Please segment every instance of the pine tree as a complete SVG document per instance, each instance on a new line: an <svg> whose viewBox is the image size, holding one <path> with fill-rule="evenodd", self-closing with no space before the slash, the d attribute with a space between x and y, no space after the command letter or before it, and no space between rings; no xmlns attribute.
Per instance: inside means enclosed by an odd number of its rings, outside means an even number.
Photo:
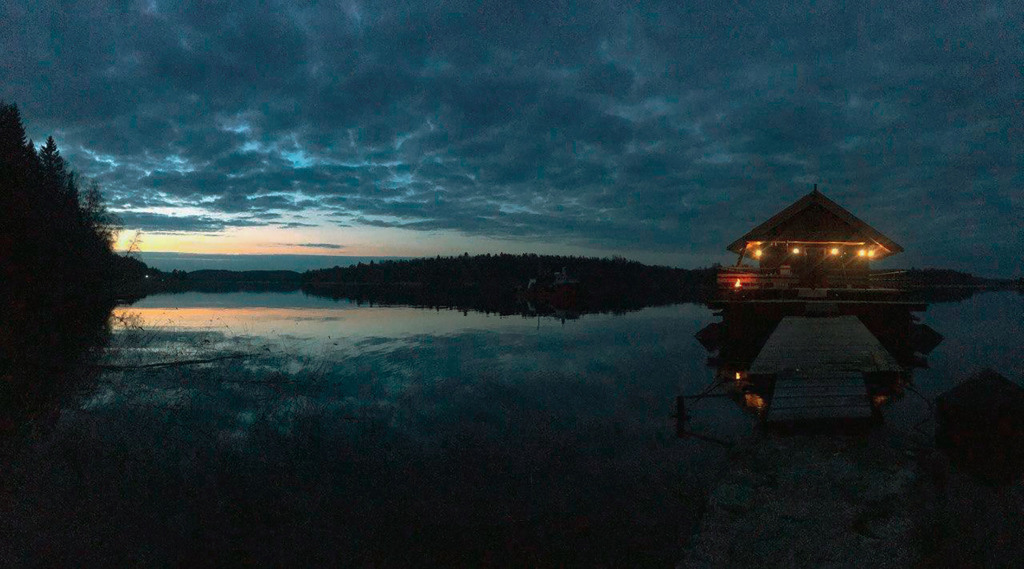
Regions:
<svg viewBox="0 0 1024 569"><path fill-rule="evenodd" d="M74 375L69 373L86 343L99 338L109 309L105 297L114 281L130 271L138 278L146 269L140 261L124 261L110 251L116 220L105 209L98 186L93 183L80 198L78 178L59 153L56 142L50 137L38 152L28 136L17 107L0 102L0 380L0 417L12 417L52 402Z"/></svg>
<svg viewBox="0 0 1024 569"><path fill-rule="evenodd" d="M65 187L68 175L63 158L62 158L53 138L50 136L43 147L39 152L39 158L44 182L51 185L55 188L61 188Z"/></svg>
<svg viewBox="0 0 1024 569"><path fill-rule="evenodd" d="M38 156L44 183L50 187L52 191L74 206L78 206L78 179L74 172L69 169L58 148L52 136L49 136L44 147L39 150Z"/></svg>
<svg viewBox="0 0 1024 569"><path fill-rule="evenodd" d="M102 286L102 281L111 277L115 266L111 249L116 231L117 219L106 210L98 185L92 183L84 195L79 194L79 179L63 158L53 137L49 137L37 153L33 144L28 138L17 106L0 103L0 253L7 262L4 268L8 282L31 291L34 282L58 283L70 290Z"/></svg>
<svg viewBox="0 0 1024 569"><path fill-rule="evenodd" d="M17 188L34 182L38 172L38 160L31 141L27 137L21 118L20 113L16 105L9 105L0 101L0 195L5 201L14 197ZM2 203L9 207L14 203ZM7 215L13 213L8 210Z"/></svg>
<svg viewBox="0 0 1024 569"><path fill-rule="evenodd" d="M17 282L19 266L29 254L21 245L26 236L39 219L38 210L32 207L35 200L26 190L35 186L38 176L37 157L26 134L17 106L0 102L0 259L4 260L0 275L5 282Z"/></svg>

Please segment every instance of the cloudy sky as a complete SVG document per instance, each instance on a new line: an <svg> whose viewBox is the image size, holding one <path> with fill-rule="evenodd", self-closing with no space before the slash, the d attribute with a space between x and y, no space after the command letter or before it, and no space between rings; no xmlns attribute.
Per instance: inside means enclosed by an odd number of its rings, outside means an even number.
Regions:
<svg viewBox="0 0 1024 569"><path fill-rule="evenodd" d="M809 190L813 184L907 248L898 264L960 267L993 276L1021 275L1024 244L1024 16L1015 2L892 3L893 8L847 2L723 2L607 3L482 1L366 2L172 2L77 3L14 0L0 3L0 98L19 104L33 138L53 135L78 172L97 181L129 229L141 229L146 250L218 253L299 253L408 256L468 252L529 251L626 256L685 267L727 259L725 245Z"/></svg>

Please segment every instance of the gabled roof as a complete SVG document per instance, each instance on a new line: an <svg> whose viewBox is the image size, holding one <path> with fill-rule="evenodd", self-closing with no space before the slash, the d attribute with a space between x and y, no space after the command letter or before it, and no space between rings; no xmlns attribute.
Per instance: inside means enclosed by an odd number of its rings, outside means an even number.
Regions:
<svg viewBox="0 0 1024 569"><path fill-rule="evenodd" d="M815 189L729 245L728 250L738 253L742 251L748 242L781 241L860 241L877 244L885 249L885 255L898 253L904 251L902 247Z"/></svg>

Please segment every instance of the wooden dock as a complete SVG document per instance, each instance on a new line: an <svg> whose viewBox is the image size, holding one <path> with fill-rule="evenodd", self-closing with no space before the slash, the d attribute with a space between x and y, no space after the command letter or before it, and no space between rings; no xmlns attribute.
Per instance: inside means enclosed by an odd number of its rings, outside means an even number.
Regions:
<svg viewBox="0 0 1024 569"><path fill-rule="evenodd" d="M771 376L775 378L774 388L765 418L767 422L801 421L819 419L863 419L872 417L872 409L865 381L865 374L880 372L900 373L903 369L855 315L829 317L784 317L769 338L749 369L750 376Z"/></svg>
<svg viewBox="0 0 1024 569"><path fill-rule="evenodd" d="M923 312L927 310L927 303L915 301L895 300L884 300L867 298L855 299L851 298L831 299L819 299L802 297L790 298L720 298L708 302L708 306L717 310L734 306L769 307L789 307L800 305L814 310L817 306L824 306L833 307L839 310L863 307L876 308L880 306L898 308L904 308L913 312Z"/></svg>

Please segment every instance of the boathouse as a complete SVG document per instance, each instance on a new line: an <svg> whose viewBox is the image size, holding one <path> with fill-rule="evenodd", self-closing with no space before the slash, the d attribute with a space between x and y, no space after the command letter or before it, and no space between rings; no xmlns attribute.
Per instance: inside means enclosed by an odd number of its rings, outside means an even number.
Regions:
<svg viewBox="0 0 1024 569"><path fill-rule="evenodd" d="M820 288L870 288L871 262L902 252L901 246L824 195L815 186L813 191L754 228L728 246L728 250L739 255L735 267L726 267L719 275L719 284L724 287L738 289L786 289L799 287Z"/></svg>

